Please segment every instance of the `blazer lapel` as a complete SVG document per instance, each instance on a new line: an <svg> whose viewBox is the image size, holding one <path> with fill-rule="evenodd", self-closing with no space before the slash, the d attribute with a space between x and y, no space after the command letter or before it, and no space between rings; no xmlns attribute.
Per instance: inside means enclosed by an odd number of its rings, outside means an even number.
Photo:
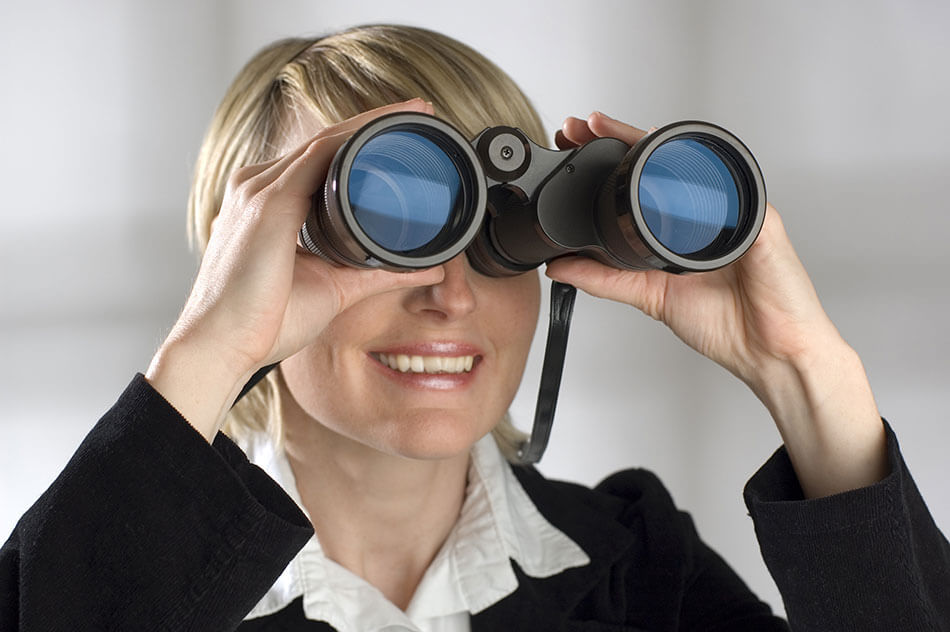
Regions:
<svg viewBox="0 0 950 632"><path fill-rule="evenodd" d="M620 500L606 494L598 494L596 503L584 502L592 493L577 486L569 486L579 491L577 495L565 494L563 488L553 486L533 468L514 467L515 474L543 516L583 549L591 560L587 565L566 570L552 577L538 578L528 576L512 561L519 583L516 592L472 617L472 631L505 629L520 630L636 630L635 628L609 627L577 621L584 614L576 612L579 603L602 582L615 564L635 543L635 538L629 529L615 519L626 506Z"/></svg>

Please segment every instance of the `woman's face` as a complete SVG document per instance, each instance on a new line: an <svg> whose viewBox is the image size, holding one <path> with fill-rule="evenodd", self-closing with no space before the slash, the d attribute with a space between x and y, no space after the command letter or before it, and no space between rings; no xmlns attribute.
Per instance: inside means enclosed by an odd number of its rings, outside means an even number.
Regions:
<svg viewBox="0 0 950 632"><path fill-rule="evenodd" d="M438 285L396 290L368 298L339 314L311 345L281 363L283 379L296 405L284 406L284 424L289 432L326 429L382 452L416 458L440 458L459 455L488 432L503 417L518 388L537 321L539 305L539 281L536 271L506 278L491 278L473 271L464 253L444 265L445 277ZM288 138L287 149L312 136L320 129L315 121L302 120L295 138Z"/></svg>
<svg viewBox="0 0 950 632"><path fill-rule="evenodd" d="M502 418L518 388L537 321L539 305L539 281L536 271L506 278L490 278L474 271L463 254L444 265L446 275L439 285L397 290L370 297L339 314L313 344L281 363L282 375L303 419L284 420L288 423L317 423L338 434L378 450L413 458L443 458L460 454L488 432Z"/></svg>

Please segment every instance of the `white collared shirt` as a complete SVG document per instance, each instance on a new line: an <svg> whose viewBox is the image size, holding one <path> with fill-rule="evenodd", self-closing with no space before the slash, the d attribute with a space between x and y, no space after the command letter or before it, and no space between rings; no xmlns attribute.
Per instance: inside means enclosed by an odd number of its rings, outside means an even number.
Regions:
<svg viewBox="0 0 950 632"><path fill-rule="evenodd" d="M405 612L388 600L377 588L325 556L315 535L309 540L246 618L257 618L277 612L302 596L304 612L308 619L325 621L341 632L449 632L470 631L470 616L488 608L516 590L518 583L510 561L515 560L526 575L541 578L556 575L564 570L589 564L589 558L582 549L541 515L504 459L491 435L487 435L472 447L466 495L458 521L427 570ZM305 512L290 465L283 450L276 450L267 433L258 433L241 446L251 460L274 478Z"/></svg>

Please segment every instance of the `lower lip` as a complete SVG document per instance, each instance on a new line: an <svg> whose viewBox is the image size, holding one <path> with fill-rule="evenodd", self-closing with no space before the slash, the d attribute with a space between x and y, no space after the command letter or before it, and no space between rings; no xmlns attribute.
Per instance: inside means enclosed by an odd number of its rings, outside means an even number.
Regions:
<svg viewBox="0 0 950 632"><path fill-rule="evenodd" d="M429 374L425 373L403 372L393 369L370 356L369 357L373 365L389 379L403 387L421 390L432 390L445 391L463 389L472 383L479 366L481 358L477 357L473 367L470 371L456 374L450 373Z"/></svg>

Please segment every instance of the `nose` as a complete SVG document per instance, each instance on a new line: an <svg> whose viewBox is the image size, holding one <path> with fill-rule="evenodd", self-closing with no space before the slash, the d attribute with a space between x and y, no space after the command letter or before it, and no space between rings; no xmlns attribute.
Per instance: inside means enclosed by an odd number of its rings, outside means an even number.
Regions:
<svg viewBox="0 0 950 632"><path fill-rule="evenodd" d="M407 294L406 307L410 312L445 321L457 320L473 312L477 305L476 295L471 282L476 272L470 267L465 254L460 254L443 265L445 274L441 282L433 285L414 288Z"/></svg>

